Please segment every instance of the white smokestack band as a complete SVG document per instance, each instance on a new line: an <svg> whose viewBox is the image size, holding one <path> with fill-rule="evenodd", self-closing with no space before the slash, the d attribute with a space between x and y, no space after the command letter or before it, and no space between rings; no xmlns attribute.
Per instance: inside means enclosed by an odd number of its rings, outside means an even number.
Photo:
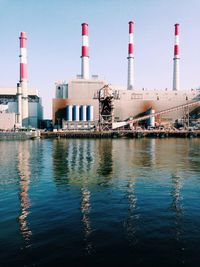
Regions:
<svg viewBox="0 0 200 267"><path fill-rule="evenodd" d="M89 57L82 57L81 68L81 75L83 79L89 79Z"/></svg>
<svg viewBox="0 0 200 267"><path fill-rule="evenodd" d="M127 88L128 90L132 90L134 86L134 59L133 57L129 57L128 60L128 75Z"/></svg>

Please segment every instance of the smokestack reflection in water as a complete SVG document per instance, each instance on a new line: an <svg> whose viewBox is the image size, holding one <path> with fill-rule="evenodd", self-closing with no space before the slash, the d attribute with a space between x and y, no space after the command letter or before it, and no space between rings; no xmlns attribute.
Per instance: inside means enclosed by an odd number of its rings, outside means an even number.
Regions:
<svg viewBox="0 0 200 267"><path fill-rule="evenodd" d="M99 175L106 176L106 177L111 175L113 172L113 161L112 156L113 158L112 151L112 140L101 140L100 138L99 143L99 158L100 156L99 163L99 168L98 166L97 172Z"/></svg>
<svg viewBox="0 0 200 267"><path fill-rule="evenodd" d="M30 203L29 197L28 194L30 179L30 175L31 175L29 163L30 157L29 142L23 141L25 142L19 142L18 147L18 167L20 182L20 191L19 195L20 203L20 214L18 218L21 233L27 243L27 246L29 246L30 236L31 238L32 233L28 226L27 217L29 213Z"/></svg>
<svg viewBox="0 0 200 267"><path fill-rule="evenodd" d="M126 222L125 220L125 225L124 225L127 232L127 234L128 240L131 246L135 246L136 242L137 244L136 231L136 223L139 217L140 216L136 213L137 203L137 199L135 193L135 179L133 178L128 181L126 194L127 196L129 206L128 207L128 214Z"/></svg>
<svg viewBox="0 0 200 267"><path fill-rule="evenodd" d="M71 183L75 182L78 183L82 183L82 179L86 176L90 177L89 176L96 172L95 158L94 155L94 146L95 142L92 140L84 140L74 139L68 140L62 139L64 140L55 140L53 147L53 168L55 176L56 182L57 184L62 183L70 182Z"/></svg>
<svg viewBox="0 0 200 267"><path fill-rule="evenodd" d="M81 203L82 220L84 229L84 240L86 244L85 249L86 254L91 254L93 250L92 241L91 243L90 238L92 231L92 229L89 214L90 216L90 192L87 187L88 186L83 186L81 189L82 194Z"/></svg>
<svg viewBox="0 0 200 267"><path fill-rule="evenodd" d="M91 140L86 140L74 139L68 140L62 139L64 140L57 140L54 142L53 157L53 163L54 173L56 181L56 185L58 186L62 184L69 183L70 185L74 185L79 186L81 192L80 203L80 208L82 215L83 234L84 238L85 246L85 254L90 255L93 250L93 246L90 237L92 232L92 228L90 220L90 211L91 207L90 200L90 192L89 187L90 179L96 171L95 167L94 148L95 141Z"/></svg>
<svg viewBox="0 0 200 267"><path fill-rule="evenodd" d="M172 210L174 211L175 215L175 220L176 240L179 241L181 237L182 234L181 223L182 208L181 203L181 193L182 183L182 179L180 176L173 174L172 177L172 189L171 193L172 199Z"/></svg>

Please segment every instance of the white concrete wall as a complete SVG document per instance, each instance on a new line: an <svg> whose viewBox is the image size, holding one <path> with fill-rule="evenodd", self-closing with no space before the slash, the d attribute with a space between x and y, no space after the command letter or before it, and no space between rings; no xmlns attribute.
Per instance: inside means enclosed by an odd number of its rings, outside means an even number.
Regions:
<svg viewBox="0 0 200 267"><path fill-rule="evenodd" d="M16 114L14 113L0 113L0 129L7 130L13 129L15 124L15 118Z"/></svg>
<svg viewBox="0 0 200 267"><path fill-rule="evenodd" d="M0 87L0 95L16 95L17 93L17 86L15 87ZM37 95L38 97L38 92L36 88L28 88L28 95Z"/></svg>

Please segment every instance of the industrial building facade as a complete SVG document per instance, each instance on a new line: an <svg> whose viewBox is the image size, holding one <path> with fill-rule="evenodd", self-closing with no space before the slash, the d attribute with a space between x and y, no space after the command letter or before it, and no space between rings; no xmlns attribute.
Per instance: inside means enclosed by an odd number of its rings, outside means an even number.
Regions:
<svg viewBox="0 0 200 267"><path fill-rule="evenodd" d="M159 90L130 90L122 89L116 86L111 86L114 93L114 116L115 121L122 121L128 118L142 114L146 112L151 108L157 112L163 110L190 102L199 99L199 91L192 89L185 91ZM53 99L53 123L57 125L57 124L61 124L62 120L63 119L67 120L67 106L71 105L74 106L90 105L94 107L94 111L93 118L96 123L99 119L99 110L98 91L102 88L107 84L103 81L97 80L85 80L77 79L75 80L71 80L66 87L68 88L68 97L61 96ZM164 115L163 116L162 120L171 122L175 121L175 119L183 117L183 109L175 112ZM56 91L56 95L58 95L58 86L57 84Z"/></svg>
<svg viewBox="0 0 200 267"><path fill-rule="evenodd" d="M124 121L131 117L135 117L148 114L149 110L153 113L176 107L177 106L186 104L200 99L200 91L195 89L185 90L180 90L179 75L179 24L175 24L175 37L173 65L173 86L171 90L169 89L160 90L136 89L134 83L134 46L133 29L134 23L130 20L129 25L128 60L128 71L127 88L113 85L109 85L113 92L114 102L114 121ZM93 121L98 123L99 117L99 103L98 96L99 92L104 86L108 84L106 81L100 80L95 75L90 78L89 71L88 25L87 23L83 23L82 26L81 71L81 75L76 78L67 82L56 83L55 94L52 104L53 124L61 126L63 121L71 122L71 117L68 116L68 110L72 109L72 113L79 107L81 112L83 106L93 106ZM158 120L173 122L178 118L182 118L184 115L184 109L165 114ZM83 119L72 114L72 120L75 124L80 121L84 122ZM90 120L87 118L86 122Z"/></svg>
<svg viewBox="0 0 200 267"><path fill-rule="evenodd" d="M17 87L12 87L8 88L0 88L0 129L4 129L6 130L13 129L17 126L18 106L18 102ZM38 95L38 93L36 89L28 89L28 121L27 126L38 128L40 127L40 122L43 118L43 110L41 98Z"/></svg>

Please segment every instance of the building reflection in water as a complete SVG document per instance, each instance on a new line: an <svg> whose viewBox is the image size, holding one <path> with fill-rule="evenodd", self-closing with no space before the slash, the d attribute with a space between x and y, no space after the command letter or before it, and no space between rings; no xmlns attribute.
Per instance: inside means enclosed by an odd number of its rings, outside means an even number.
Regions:
<svg viewBox="0 0 200 267"><path fill-rule="evenodd" d="M98 174L106 177L111 175L113 172L113 165L112 144L112 140L108 139L105 139L101 140L100 138L99 143L99 147L98 151L99 157L99 166L97 170L97 172Z"/></svg>
<svg viewBox="0 0 200 267"><path fill-rule="evenodd" d="M175 215L175 222L176 240L179 241L181 237L182 232L181 225L181 218L183 207L182 209L181 202L181 193L182 183L182 179L180 176L173 174L172 177L172 189L171 193L172 199L172 210L174 211Z"/></svg>
<svg viewBox="0 0 200 267"><path fill-rule="evenodd" d="M84 177L87 176L89 182L96 183L102 183L106 182L108 177L112 177L113 169L112 140L89 140L77 139L65 140L59 139L61 140L55 140L53 144L53 168L55 181L56 185L68 183L72 184L74 183L78 184L82 184ZM94 173L96 173L101 177L94 177ZM101 178L100 182L99 178Z"/></svg>
<svg viewBox="0 0 200 267"><path fill-rule="evenodd" d="M151 156L150 162L151 162L150 164L152 167L156 165L156 139L154 138L153 137L150 141L150 148L149 146L150 152L150 158Z"/></svg>
<svg viewBox="0 0 200 267"><path fill-rule="evenodd" d="M127 233L128 240L131 246L133 246L137 243L136 232L136 224L139 216L136 212L137 204L137 199L135 193L135 179L132 179L128 181L126 195L127 195L128 203L128 214L127 218L125 222L125 226Z"/></svg>
<svg viewBox="0 0 200 267"><path fill-rule="evenodd" d="M86 176L92 176L96 171L94 155L94 141L90 140L70 139L72 140L56 140L53 145L53 166L54 174L56 185L67 183L72 183L70 184L77 183L82 184L82 180Z"/></svg>
<svg viewBox="0 0 200 267"><path fill-rule="evenodd" d="M91 238L92 233L91 214L91 193L89 189L92 184L105 184L108 182L108 178L112 177L113 169L112 140L93 140L75 139L65 140L61 139L59 140L55 140L53 144L53 168L56 186L60 186L67 183L71 186L75 185L79 187L81 192L80 206L82 217L83 232L85 245L85 252L88 256L93 253L94 249ZM99 174L96 176L95 174Z"/></svg>
<svg viewBox="0 0 200 267"><path fill-rule="evenodd" d="M92 142L91 140L87 140L86 147L86 171L90 171L92 167L92 166L94 163L94 141Z"/></svg>
<svg viewBox="0 0 200 267"><path fill-rule="evenodd" d="M113 170L112 147L112 140L83 140L79 139L63 140L59 139L54 142L53 155L53 165L55 181L57 186L67 183L73 185L79 186L81 191L80 206L82 217L83 233L85 245L85 253L88 255L93 254L94 248L91 238L92 233L91 214L91 193L89 189L91 184L99 183L104 184L108 182L108 177L112 177ZM95 173L99 174L99 177L95 178Z"/></svg>
<svg viewBox="0 0 200 267"><path fill-rule="evenodd" d="M72 139L70 140L57 140L54 142L53 155L53 165L55 180L57 186L68 183L71 185L79 186L80 190L81 190L80 207L82 215L83 232L85 245L85 254L90 255L93 250L93 246L91 241L92 225L91 227L90 214L91 207L90 200L90 195L89 184L94 182L94 173L96 173L95 156L95 149L94 147L95 141L91 140Z"/></svg>
<svg viewBox="0 0 200 267"><path fill-rule="evenodd" d="M148 167L154 168L156 163L156 145L157 140L152 138L153 139L146 139L134 140L130 140L130 142L127 142L130 147L128 149L132 148L132 155L130 155L134 164L137 168L141 167L141 168L145 167L150 168ZM126 150L125 152L125 156L127 154Z"/></svg>
<svg viewBox="0 0 200 267"><path fill-rule="evenodd" d="M94 143L90 140L82 140L76 139L74 140L70 140L65 148L68 151L65 151L66 159L66 165L63 165L65 169L66 166L69 174L70 174L69 178L70 180L72 176L74 177L78 175L87 174L87 172L91 171L92 165L94 162L93 154L94 152Z"/></svg>
<svg viewBox="0 0 200 267"><path fill-rule="evenodd" d="M29 244L30 238L32 234L27 221L27 217L29 213L30 203L29 197L28 194L30 179L30 175L31 175L29 163L30 159L30 143L29 141L25 141L23 142L19 142L18 145L18 169L20 181L20 191L19 195L20 203L20 214L18 218L21 233L27 243L27 247Z"/></svg>
<svg viewBox="0 0 200 267"><path fill-rule="evenodd" d="M54 174L55 180L56 185L69 182L68 181L68 177L70 162L70 155L72 155L72 151L71 151L67 140L65 139L60 139L58 140L53 140L53 144L52 161Z"/></svg>

